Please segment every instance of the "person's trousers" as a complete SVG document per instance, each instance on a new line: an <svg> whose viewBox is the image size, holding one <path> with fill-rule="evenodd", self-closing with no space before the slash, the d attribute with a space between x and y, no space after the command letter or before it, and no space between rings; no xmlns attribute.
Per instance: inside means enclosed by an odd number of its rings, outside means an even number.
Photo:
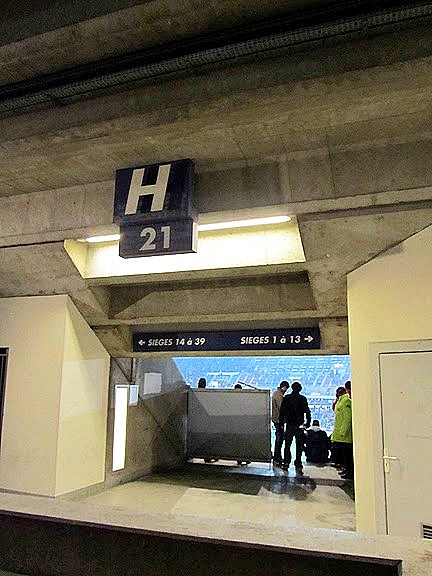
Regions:
<svg viewBox="0 0 432 576"><path fill-rule="evenodd" d="M348 474L352 475L354 470L353 451L353 444L351 443L341 443L342 446L343 464L344 469L346 470Z"/></svg>
<svg viewBox="0 0 432 576"><path fill-rule="evenodd" d="M336 464L342 466L344 465L344 443L340 442L333 442L332 440L331 460Z"/></svg>
<svg viewBox="0 0 432 576"><path fill-rule="evenodd" d="M294 463L296 467L302 467L302 454L304 447L304 431L297 426L286 425L285 436L284 465L289 465L291 462L291 447L294 437L296 441L296 455Z"/></svg>
<svg viewBox="0 0 432 576"><path fill-rule="evenodd" d="M275 444L274 451L273 460L277 462L282 462L282 447L284 439L284 423L274 423L275 429Z"/></svg>

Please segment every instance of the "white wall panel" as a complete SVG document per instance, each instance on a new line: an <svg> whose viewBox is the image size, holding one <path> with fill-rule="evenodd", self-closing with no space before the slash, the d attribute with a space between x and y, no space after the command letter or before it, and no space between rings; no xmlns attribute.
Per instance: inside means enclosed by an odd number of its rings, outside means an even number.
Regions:
<svg viewBox="0 0 432 576"><path fill-rule="evenodd" d="M8 371L6 380L3 425L0 452L0 489L52 496L74 490L103 481L105 457L109 356L67 295L53 296L12 298L0 298L0 346L9 348Z"/></svg>
<svg viewBox="0 0 432 576"><path fill-rule="evenodd" d="M356 472L356 501L357 529L364 532L375 533L385 533L385 502L383 478L381 417L379 388L378 357L381 352L395 351L402 352L421 347L420 341L432 339L432 300L431 296L432 276L432 225L392 249L382 254L348 275L348 293L349 327L352 379L354 445ZM417 492L413 485L412 497L416 497ZM395 348L395 341L400 344Z"/></svg>

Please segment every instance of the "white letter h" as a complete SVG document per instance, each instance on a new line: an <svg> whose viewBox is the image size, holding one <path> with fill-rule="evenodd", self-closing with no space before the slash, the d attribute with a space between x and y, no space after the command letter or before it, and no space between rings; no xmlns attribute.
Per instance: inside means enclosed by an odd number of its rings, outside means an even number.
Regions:
<svg viewBox="0 0 432 576"><path fill-rule="evenodd" d="M151 185L142 185L145 168L137 169L133 171L126 205L125 214L136 214L138 207L138 203L141 196L149 195L153 195L151 207L150 211L159 211L163 210L167 185L171 167L171 164L159 165L156 183Z"/></svg>

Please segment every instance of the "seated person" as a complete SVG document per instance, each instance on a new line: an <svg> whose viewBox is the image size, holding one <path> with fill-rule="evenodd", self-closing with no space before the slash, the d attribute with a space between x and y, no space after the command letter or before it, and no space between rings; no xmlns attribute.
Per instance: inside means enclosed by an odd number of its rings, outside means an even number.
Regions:
<svg viewBox="0 0 432 576"><path fill-rule="evenodd" d="M324 430L320 428L319 421L317 420L313 420L312 426L306 430L306 434L305 453L307 462L314 463L327 463L329 460L329 451L331 444L330 438L329 438Z"/></svg>

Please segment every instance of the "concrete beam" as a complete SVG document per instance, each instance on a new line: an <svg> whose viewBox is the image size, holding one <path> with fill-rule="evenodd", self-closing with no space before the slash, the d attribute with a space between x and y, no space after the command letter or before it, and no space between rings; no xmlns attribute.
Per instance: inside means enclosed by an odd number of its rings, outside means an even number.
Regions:
<svg viewBox="0 0 432 576"><path fill-rule="evenodd" d="M132 340L130 331L127 326L105 327L100 326L96 327L93 327L94 332L111 356L122 358L128 357L131 351L131 342Z"/></svg>
<svg viewBox="0 0 432 576"><path fill-rule="evenodd" d="M94 235L113 233L119 230L113 223L114 181L108 181L84 186L75 186L68 188L6 197L0 198L0 247L63 241L70 238L78 239ZM377 191L351 196L352 188L351 183L343 196L328 198L310 198L310 188L305 187L304 200L286 202L286 195L282 175L279 184L279 201L276 196L272 200L267 197L267 186L275 186L264 177L261 181L251 207L248 201L247 180L243 180L241 185L236 183L232 190L240 189L236 198L234 194L234 205L239 209L233 210L233 195L229 194L230 182L234 182L237 170L218 171L217 180L221 181L226 178L223 188L218 190L215 184L210 184L212 172L205 179L197 181L196 196L201 199L202 209L209 209L200 215L199 221L203 223L223 221L227 219L241 219L253 217L258 213L262 216L278 214L313 215L374 209L377 213L382 208L392 207L396 211L415 204L430 203L432 200L432 173L430 179L430 186L410 187L398 190L393 187L388 190L379 192L379 182L374 183ZM423 173L430 170L424 157ZM387 166L386 175L391 170Z"/></svg>
<svg viewBox="0 0 432 576"><path fill-rule="evenodd" d="M348 322L347 318L327 318L323 320L320 320L319 325L321 340L321 345L323 349L331 348L340 350L339 354L349 354L348 337Z"/></svg>
<svg viewBox="0 0 432 576"><path fill-rule="evenodd" d="M74 9L54 6L45 10L44 19L38 18L36 23L28 20L33 16L28 7L24 13L17 8L13 25L17 28L21 25L22 34L27 35L32 28L35 34L0 47L0 84L4 84L108 57L179 40L252 22L281 16L286 13L320 4L323 0L268 0L264 3L260 0L207 0L204 6L198 6L191 0L183 0L180 4L174 0L154 0L143 2L129 2L135 6L126 7L128 2L113 2L105 11L104 2L99 2L97 6L83 7L84 2L75 2ZM13 26L4 30L4 38L13 36ZM53 29L44 31L43 26L49 26L51 16ZM4 18L5 29L11 20ZM81 21L73 23L74 17ZM54 14L57 9L62 14Z"/></svg>
<svg viewBox="0 0 432 576"><path fill-rule="evenodd" d="M403 143L429 141L431 131L432 57L356 71L324 75L318 67L315 77L294 82L288 60L284 59L224 71L216 82L214 76L194 78L193 86L188 79L135 90L116 96L109 96L64 107L61 112L53 111L29 114L0 121L2 156L0 163L0 193L10 195L105 181L113 177L116 168L187 156L194 158L200 171L217 170L221 165L242 166L279 160L281 156L295 154L290 160L293 185L303 191L295 182L306 179L310 171L308 188L314 187L318 172L343 175L344 161L335 148L341 143L348 146L350 137L368 142L368 123L373 136L395 146L396 162L400 164L406 152ZM424 185L425 182L404 186L388 181L374 191ZM262 76L272 73L277 83L261 85ZM357 155L354 159L362 169L365 160ZM308 150L309 158L301 158L301 153ZM226 94L219 93L219 86L225 86ZM402 182L404 170L396 171ZM329 161L332 150L335 167ZM332 189L327 175L326 189Z"/></svg>
<svg viewBox="0 0 432 576"><path fill-rule="evenodd" d="M144 318L175 316L193 316L197 319L202 316L225 315L248 313L252 320L256 313L288 312L314 309L314 304L308 279L306 274L278 276L266 276L259 278L230 278L229 274L225 279L197 282L186 284L152 285L113 288L111 292L111 317L124 320Z"/></svg>
<svg viewBox="0 0 432 576"><path fill-rule="evenodd" d="M87 284L73 264L63 247L63 242L36 245L20 246L0 249L0 293L1 297L64 294L69 294L87 322L105 319L109 294L104 288L100 288L93 292L88 288Z"/></svg>

